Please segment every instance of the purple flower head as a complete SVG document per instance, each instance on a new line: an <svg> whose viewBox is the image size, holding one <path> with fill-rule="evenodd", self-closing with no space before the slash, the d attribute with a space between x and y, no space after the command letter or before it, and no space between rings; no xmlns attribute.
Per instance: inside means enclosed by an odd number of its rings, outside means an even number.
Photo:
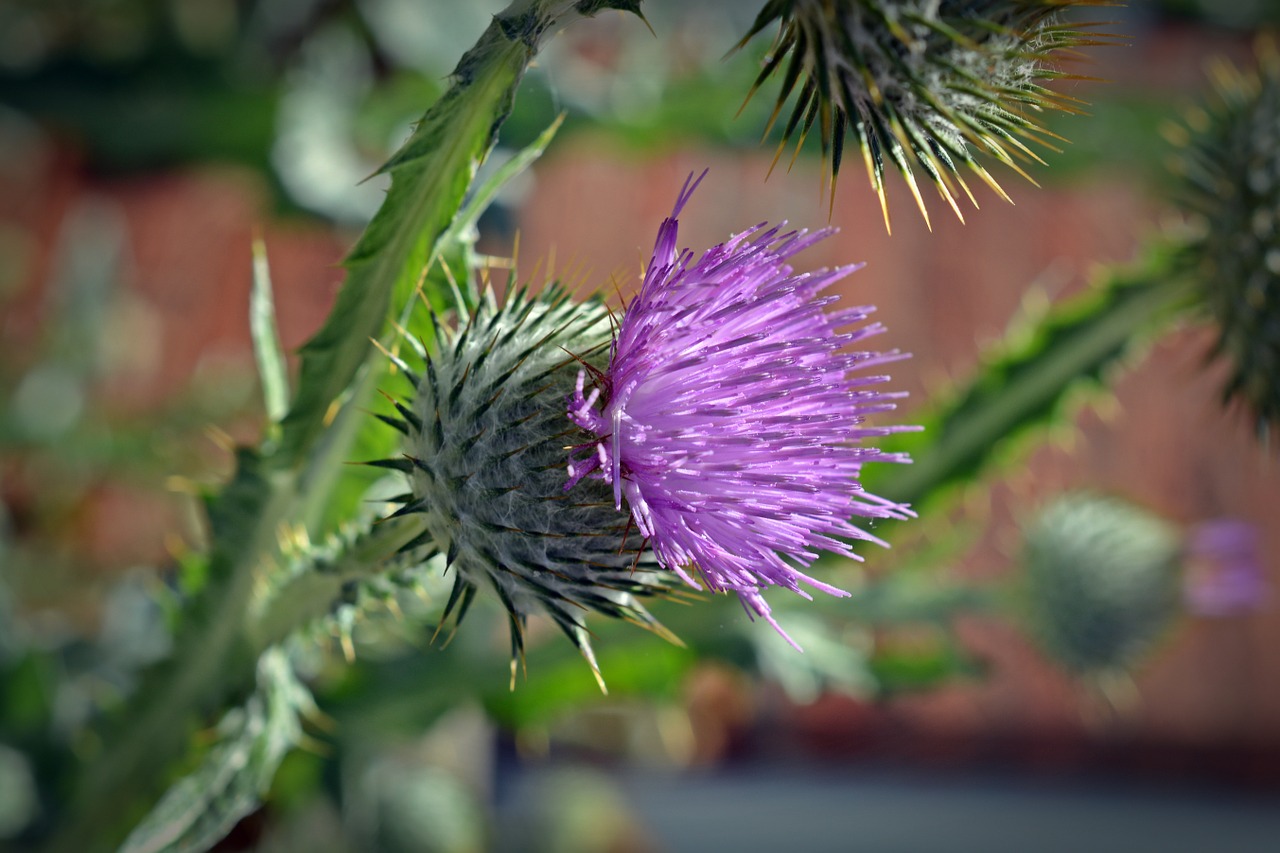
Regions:
<svg viewBox="0 0 1280 853"><path fill-rule="evenodd" d="M1189 610L1198 616L1217 617L1237 615L1259 610L1266 606L1269 595L1268 581L1260 558L1257 528L1246 520L1234 518L1220 518L1200 523L1191 531L1187 547L1189 562L1184 587L1184 598Z"/></svg>
<svg viewBox="0 0 1280 853"><path fill-rule="evenodd" d="M761 616L784 636L761 593L766 586L782 586L809 599L801 583L835 596L849 595L802 572L822 550L856 558L847 540L881 541L850 523L850 517L903 518L912 514L908 508L863 492L857 478L868 461L908 462L905 456L858 445L861 440L909 428L865 425L866 416L890 410L903 394L877 390L888 377L862 373L906 356L853 350L849 346L884 330L879 324L860 325L873 308L823 309L838 298L820 293L858 266L795 275L786 260L832 233L781 230L764 224L735 235L696 259L690 250L677 250L678 216L705 173L686 182L670 217L663 222L639 294L625 307L606 372L593 371L596 386L587 393L585 371L579 374L576 394L569 399L569 419L596 437L571 454L568 489L590 474L612 484L617 509L626 501L635 524L649 542L658 561L692 586L736 593L750 613Z"/></svg>

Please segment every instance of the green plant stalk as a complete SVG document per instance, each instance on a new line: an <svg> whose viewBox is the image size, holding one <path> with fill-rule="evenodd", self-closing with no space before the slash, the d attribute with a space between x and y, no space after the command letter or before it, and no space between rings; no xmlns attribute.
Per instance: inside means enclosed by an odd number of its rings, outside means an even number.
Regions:
<svg viewBox="0 0 1280 853"><path fill-rule="evenodd" d="M1056 423L1063 423L1079 390L1103 383L1106 371L1130 356L1136 343L1163 329L1193 302L1193 290L1177 272L1176 250L1160 246L1138 268L1113 269L1090 291L1052 308L1032 330L1019 329L989 353L978 373L948 400L916 420L924 425L923 432L897 435L883 443L886 450L911 452L914 464L886 472L884 465L867 469L862 478L867 490L893 500L910 504L921 513L1007 456L1017 441ZM881 525L876 531L881 536L892 525Z"/></svg>
<svg viewBox="0 0 1280 853"><path fill-rule="evenodd" d="M139 817L140 798L158 795L168 769L184 749L200 715L211 707L241 698L251 687L255 657L243 644L242 623L262 560L275 550L279 525L291 503L293 478L288 472L263 473L261 457L244 449L239 454L236 477L209 509L216 542L210 558L210 574L220 578L183 615L182 630L172 657L150 671L119 716L117 727L107 730L105 743L78 781L60 830L48 849L70 853L112 845L122 839L127 823ZM234 529L237 535L218 536L218 531Z"/></svg>
<svg viewBox="0 0 1280 853"><path fill-rule="evenodd" d="M196 767L172 785L143 822L136 826L122 846L120 853L191 853L212 848L239 820L257 808L284 756L303 739L303 718L315 718L318 711L309 690L299 682L287 651L277 647L262 653L255 669L255 688L244 704L227 712L216 726L217 740Z"/></svg>

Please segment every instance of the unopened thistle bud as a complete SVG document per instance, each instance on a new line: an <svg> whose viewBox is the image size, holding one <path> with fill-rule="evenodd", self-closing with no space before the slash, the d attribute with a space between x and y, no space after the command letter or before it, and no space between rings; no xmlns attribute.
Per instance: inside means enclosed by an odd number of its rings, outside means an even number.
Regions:
<svg viewBox="0 0 1280 853"><path fill-rule="evenodd" d="M1046 652L1067 669L1078 674L1099 675L1128 668L1147 650L1179 608L1180 539L1173 527L1137 506L1117 499L1085 493L1063 494L1044 509L1025 529L1022 556L1023 581L1030 627Z"/></svg>
<svg viewBox="0 0 1280 853"><path fill-rule="evenodd" d="M1070 0L987 0L983 2L924 0L890 3L873 0L768 0L739 47L778 20L780 31L748 98L771 76L781 76L781 86L769 125L771 129L794 94L777 156L793 138L798 149L816 123L824 159L830 163L833 197L847 132L854 137L889 226L883 179L886 162L905 178L927 223L928 215L915 178L916 168L926 175L958 217L963 218L957 202L958 189L977 205L960 171L966 167L1007 200L1007 196L974 155L987 154L1026 177L1018 161L1041 161L1031 146L1051 148L1059 138L1044 127L1040 115L1049 110L1076 112L1079 100L1046 87L1046 81L1073 77L1054 68L1051 62L1073 47L1113 42L1115 37L1090 31L1093 24L1064 24L1059 13L1067 7L1100 4Z"/></svg>
<svg viewBox="0 0 1280 853"><path fill-rule="evenodd" d="M1227 358L1233 370L1223 392L1224 400L1241 402L1254 414L1260 434L1280 423L1280 57L1271 41L1259 45L1257 69L1243 73L1223 60L1212 66L1213 91L1203 107L1189 112L1184 125L1170 128L1170 135L1181 147L1172 164L1182 180L1180 196L1185 208L1192 214L1195 231L1187 255L1203 301L1220 330L1215 354Z"/></svg>
<svg viewBox="0 0 1280 853"><path fill-rule="evenodd" d="M455 331L438 326L434 350L417 346L424 365L420 371L397 359L417 391L411 405L397 405L399 418L383 418L406 434L405 457L377 464L403 471L412 485L398 514L421 513L428 533L456 576L441 622L462 620L480 587L496 595L509 614L513 675L524 648L524 631L528 615L544 612L564 631L599 675L583 617L591 611L631 621L673 639L651 616L640 599L664 593L670 587L665 574L655 573L651 558L642 555L643 537L616 512L609 489L599 482L566 494L563 457L577 430L564 415L564 400L572 393L578 367L607 359L610 325L607 310L598 300L579 304L555 287L535 297L516 291L499 308L490 293L471 319L463 318Z"/></svg>

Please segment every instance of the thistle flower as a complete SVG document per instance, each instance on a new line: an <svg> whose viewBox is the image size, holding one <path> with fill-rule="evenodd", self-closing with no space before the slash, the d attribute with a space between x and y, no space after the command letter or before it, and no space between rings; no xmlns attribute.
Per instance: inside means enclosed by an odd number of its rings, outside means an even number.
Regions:
<svg viewBox="0 0 1280 853"><path fill-rule="evenodd" d="M1200 616L1221 617L1243 614L1264 609L1271 593L1259 550L1259 532L1253 524L1239 518L1220 518L1201 523L1191 530L1187 545L1187 570L1183 591L1184 602L1190 612Z"/></svg>
<svg viewBox="0 0 1280 853"><path fill-rule="evenodd" d="M398 416L382 418L406 435L404 457L373 463L405 472L412 489L397 500L405 505L395 514L422 513L428 537L457 575L440 626L455 614L454 628L464 617L479 587L491 588L508 612L512 647L512 679L523 655L525 622L532 612L547 614L582 652L599 681L600 676L583 618L589 610L630 621L677 642L648 612L641 599L665 594L673 584L642 551L642 537L618 518L607 485L596 483L568 495L563 488L563 448L575 428L564 418L563 401L572 390L577 364L600 363L608 349L608 312L598 300L577 304L555 286L534 298L518 290L499 308L490 292L475 313L452 331L436 325L436 346L431 352L409 336L425 366L419 373L398 357L394 360L416 388L412 405L396 404Z"/></svg>
<svg viewBox="0 0 1280 853"><path fill-rule="evenodd" d="M1008 201L1008 195L974 157L975 152L988 154L1031 181L1016 160L1043 162L1027 143L1055 150L1052 141L1062 139L1045 128L1038 115L1049 110L1075 113L1079 100L1041 85L1045 80L1086 78L1058 71L1049 64L1078 46L1113 43L1116 37L1089 31L1095 24L1062 24L1058 12L1066 7L1105 4L1072 0L987 0L980 2L921 0L887 3L876 0L768 0L738 48L778 20L780 31L747 98L786 65L767 134L794 93L795 98L774 163L793 138L798 151L816 121L824 159L830 163L832 203L847 131L853 133L889 228L883 178L886 159L904 177L927 224L928 214L913 172L919 167L962 221L956 186L978 206L958 167L966 167Z"/></svg>
<svg viewBox="0 0 1280 853"><path fill-rule="evenodd" d="M1261 41L1257 50L1257 70L1243 73L1224 61L1212 66L1213 91L1204 107L1190 111L1184 125L1167 128L1170 136L1181 148L1171 164L1182 180L1180 195L1196 229L1186 254L1203 301L1220 330L1215 353L1228 359L1233 369L1223 393L1224 401L1239 401L1255 414L1259 434L1280 423L1280 157L1280 55L1271 41Z"/></svg>
<svg viewBox="0 0 1280 853"><path fill-rule="evenodd" d="M1024 591L1030 625L1045 651L1066 668L1080 674L1097 675L1120 671L1136 662L1178 610L1179 538L1168 523L1136 506L1118 499L1080 492L1063 495L1044 508L1025 530L1022 557Z"/></svg>
<svg viewBox="0 0 1280 853"><path fill-rule="evenodd" d="M823 311L836 297L819 295L856 266L795 275L785 261L831 232L787 232L765 225L738 234L694 260L693 252L676 249L678 218L700 179L687 181L669 218L662 223L640 291L625 309L606 370L581 369L568 416L593 437L571 453L569 490L601 480L612 487L613 504L621 511L624 498L632 520L649 543L659 563L690 585L737 593L749 614L759 615L780 631L761 590L777 585L809 598L801 583L837 597L848 594L803 573L821 550L856 557L847 540L881 541L849 522L851 517L901 519L911 514L907 507L861 492L857 480L865 462L908 462L907 457L861 446L859 442L904 428L866 425L868 415L891 410L900 394L878 390L884 375L852 375L902 358L901 354L851 351L846 348L884 330L879 324L860 325L872 308ZM587 393L588 372L596 385Z"/></svg>

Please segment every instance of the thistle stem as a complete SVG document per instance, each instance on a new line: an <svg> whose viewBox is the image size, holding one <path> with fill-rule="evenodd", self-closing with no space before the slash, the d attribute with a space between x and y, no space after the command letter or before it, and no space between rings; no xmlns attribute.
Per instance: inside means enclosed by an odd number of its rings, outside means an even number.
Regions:
<svg viewBox="0 0 1280 853"><path fill-rule="evenodd" d="M278 528L292 493L293 476L284 473L262 474L255 455L242 451L235 480L227 488L220 503L234 504L247 496L247 504L233 507L236 512L255 519L236 542L224 542L211 554L211 581L200 599L184 615L183 627L173 656L151 671L118 715L116 724L106 731L102 751L91 760L72 795L70 805L47 849L69 853L114 847L131 821L138 819L141 802L160 793L166 773L184 749L201 713L216 705L227 705L252 687L256 656L244 647L242 628L260 560L274 549Z"/></svg>

